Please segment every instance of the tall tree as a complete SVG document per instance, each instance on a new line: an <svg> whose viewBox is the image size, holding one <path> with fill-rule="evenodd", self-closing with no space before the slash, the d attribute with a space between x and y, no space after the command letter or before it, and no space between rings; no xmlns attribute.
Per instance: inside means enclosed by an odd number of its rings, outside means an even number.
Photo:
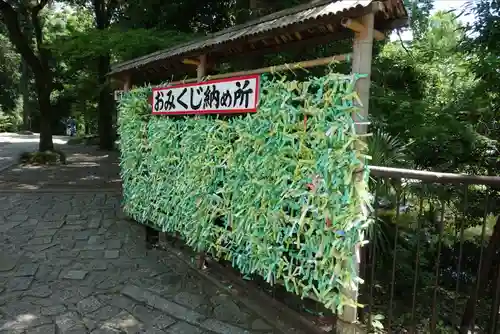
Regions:
<svg viewBox="0 0 500 334"><path fill-rule="evenodd" d="M31 130L30 117L31 119L30 104L30 85L31 73L28 65L25 59L21 58L20 70L21 74L20 80L19 91L22 96L22 116L23 122L22 126L24 130ZM32 31L28 13L25 11L20 12L20 25L24 34L25 34L27 40L30 42L32 41Z"/></svg>
<svg viewBox="0 0 500 334"><path fill-rule="evenodd" d="M36 93L41 116L39 150L44 151L53 149L52 133L52 108L50 98L53 87L52 73L49 64L49 50L45 48L42 23L40 16L40 12L48 5L49 0L43 0L27 2L22 1L15 3L10 1L0 0L0 20L6 27L9 39L31 70L34 76ZM20 25L20 11L26 12L34 31L35 41L36 46L32 48L30 39L23 32Z"/></svg>
<svg viewBox="0 0 500 334"><path fill-rule="evenodd" d="M430 15L430 13L434 6L434 0L404 0L406 8L408 8L410 16L410 28L412 32L414 40L418 40L422 38L424 33L427 31Z"/></svg>
<svg viewBox="0 0 500 334"><path fill-rule="evenodd" d="M97 103L98 121L99 148L106 150L111 150L114 146L114 131L113 127L114 103L112 93L107 74L110 70L110 66L112 57L110 48L101 49L95 60L96 68L96 76L99 90ZM95 26L96 30L103 33L110 29L113 20L122 2L118 0L69 0L68 4L79 6L88 9L93 13Z"/></svg>
<svg viewBox="0 0 500 334"><path fill-rule="evenodd" d="M99 145L101 149L111 150L114 146L113 115L114 103L110 86L106 76L110 69L111 59L110 49L106 52L100 55L97 60L97 77L100 90L98 102L98 119ZM117 0L93 0L92 2L95 18L96 28L101 31L103 31L109 28L114 14L119 4Z"/></svg>

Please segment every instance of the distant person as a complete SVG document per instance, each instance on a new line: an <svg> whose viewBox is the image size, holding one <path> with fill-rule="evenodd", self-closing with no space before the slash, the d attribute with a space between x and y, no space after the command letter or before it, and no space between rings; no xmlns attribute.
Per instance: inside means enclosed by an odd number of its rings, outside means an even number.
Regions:
<svg viewBox="0 0 500 334"><path fill-rule="evenodd" d="M70 116L66 122L66 132L68 136L72 136L76 135L76 123L75 119Z"/></svg>

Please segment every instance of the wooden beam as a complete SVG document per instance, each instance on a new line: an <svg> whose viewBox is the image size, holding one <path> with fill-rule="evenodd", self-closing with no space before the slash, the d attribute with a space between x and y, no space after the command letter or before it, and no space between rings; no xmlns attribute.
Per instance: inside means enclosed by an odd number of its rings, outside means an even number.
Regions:
<svg viewBox="0 0 500 334"><path fill-rule="evenodd" d="M183 59L182 62L183 64L190 65L194 65L199 66L200 62L199 60L191 59Z"/></svg>
<svg viewBox="0 0 500 334"><path fill-rule="evenodd" d="M357 33L363 34L368 28L358 21L350 18L343 18L341 21L341 25L344 27L349 29ZM377 30L373 29L373 34L375 39L378 41L384 40L386 38L385 34Z"/></svg>
<svg viewBox="0 0 500 334"><path fill-rule="evenodd" d="M357 105L360 109L359 113L353 113L352 117L355 123L355 127L357 135L363 135L367 133L367 121L369 106L370 80L374 33L374 14L373 12L361 17L360 22L364 28L362 32L356 33L353 45L353 57L352 70L353 74L364 74L368 77L358 79L355 86L361 105ZM357 307L345 306L341 318L345 323L357 323ZM354 250L353 261L359 277L360 261L361 263L360 245L356 245ZM358 300L358 286L354 286L351 290L344 291L356 304ZM347 333L352 334L357 333L351 328L347 327L342 330L342 333ZM362 178L362 174L358 172L356 182L365 182ZM363 147L357 147L360 151Z"/></svg>
<svg viewBox="0 0 500 334"><path fill-rule="evenodd" d="M138 71L141 77L141 83L148 83L156 81L166 81L171 80L173 75L177 74L180 72L185 73L187 69L194 70L192 66L182 66L182 58L177 58L167 62L163 60L151 63L144 67L142 70Z"/></svg>
<svg viewBox="0 0 500 334"><path fill-rule="evenodd" d="M294 63L255 69L251 70L241 71L219 74L211 76L208 76L204 79L208 80L221 79L231 77L247 75L268 73L277 72L282 72L288 70L297 70L309 68L319 66L323 66L331 64L331 63L349 60L352 54L342 54L328 57ZM175 81L170 83L172 85L184 83L189 83L201 81L199 76L201 71L199 71L197 78L192 78L184 80Z"/></svg>

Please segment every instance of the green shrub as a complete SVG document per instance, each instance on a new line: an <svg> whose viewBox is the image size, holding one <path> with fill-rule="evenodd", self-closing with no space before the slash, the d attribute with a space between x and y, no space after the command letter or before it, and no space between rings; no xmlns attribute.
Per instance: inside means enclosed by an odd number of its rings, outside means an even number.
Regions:
<svg viewBox="0 0 500 334"><path fill-rule="evenodd" d="M17 115L9 115L1 111L1 105L0 108L0 132L16 132L19 127L19 121L18 117L15 116Z"/></svg>
<svg viewBox="0 0 500 334"><path fill-rule="evenodd" d="M244 274L259 274L269 282L282 282L288 290L304 297L311 296L325 304L328 308L341 310L343 305L353 303L343 292L358 280L353 263L355 245L362 243L362 236L369 223L366 212L360 208L368 203L367 181L368 171L364 168L364 182L354 183L355 172L359 170L365 157L354 148L360 141L355 134L351 113L357 111L353 106L355 77L331 73L302 82L282 80L278 77L262 79L259 109L257 113L225 118L203 116L183 117L152 116L148 100L151 88L139 88L124 96L120 103L119 133L125 212L140 222L152 224L162 231L179 232L193 249L205 251L217 258L228 260ZM314 192L307 189L310 183L316 183ZM307 130L303 123L307 114Z"/></svg>
<svg viewBox="0 0 500 334"><path fill-rule="evenodd" d="M66 164L66 157L63 151L57 150L52 151L38 152L39 151L33 152L23 152L20 156L20 162L24 164L43 165L62 164Z"/></svg>

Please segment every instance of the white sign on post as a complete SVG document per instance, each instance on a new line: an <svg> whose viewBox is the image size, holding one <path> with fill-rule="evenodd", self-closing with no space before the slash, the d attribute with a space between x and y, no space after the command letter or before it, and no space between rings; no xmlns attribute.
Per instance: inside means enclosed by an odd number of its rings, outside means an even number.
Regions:
<svg viewBox="0 0 500 334"><path fill-rule="evenodd" d="M204 82L187 84L181 84L168 87L157 87L153 88L152 102L152 114L174 115L193 114L243 113L257 112L260 80L260 75L250 75L217 80L213 80Z"/></svg>

